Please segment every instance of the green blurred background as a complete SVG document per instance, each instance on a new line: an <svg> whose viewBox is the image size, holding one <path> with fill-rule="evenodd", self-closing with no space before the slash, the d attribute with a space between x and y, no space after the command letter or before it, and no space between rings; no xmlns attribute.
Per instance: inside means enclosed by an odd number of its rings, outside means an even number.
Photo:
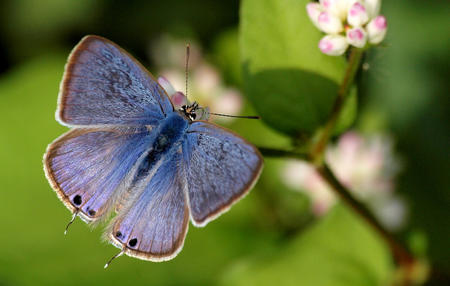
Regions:
<svg viewBox="0 0 450 286"><path fill-rule="evenodd" d="M278 170L283 163L282 159L267 159L264 172L255 189L229 212L202 229L190 226L183 251L173 260L162 263L152 263L125 257L118 258L105 272L103 265L118 249L100 241L102 227L93 229L77 219L66 237L62 233L71 216L49 186L42 170L42 157L48 143L67 130L54 120L57 94L66 58L75 44L86 34L97 34L113 40L134 55L156 75L151 46L160 38L168 35L197 42L202 48L204 57L220 70L226 85L241 86L238 34L240 1L174 0L159 1L21 0L1 0L0 5L0 142L0 190L5 203L0 208L0 285L75 285L88 284L109 285L119 284L182 285L362 285L387 285L395 274L392 260L386 247L368 227L343 206L337 206L325 217L316 220L310 213L308 197L287 188L281 181ZM382 9L389 22L389 31L384 45L373 50L364 59L370 68L359 74L359 116L353 127L365 132L379 130L393 134L396 151L402 158L403 170L398 179L396 191L407 201L409 216L407 226L395 234L412 248L417 256L427 260L433 268L429 285L444 285L449 282L450 257L449 130L450 4L446 1L384 1ZM258 121L233 121L229 126L257 145L270 146L288 146L289 140ZM242 113L254 112L248 104Z"/></svg>

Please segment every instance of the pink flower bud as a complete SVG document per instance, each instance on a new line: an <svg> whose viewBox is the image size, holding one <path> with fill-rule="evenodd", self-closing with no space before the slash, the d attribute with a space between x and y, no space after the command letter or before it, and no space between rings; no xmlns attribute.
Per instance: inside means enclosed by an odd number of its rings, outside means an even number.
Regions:
<svg viewBox="0 0 450 286"><path fill-rule="evenodd" d="M336 1L333 0L321 0L319 1L322 6L326 9L329 9L330 7L333 3L334 2Z"/></svg>
<svg viewBox="0 0 450 286"><path fill-rule="evenodd" d="M343 54L346 50L348 46L348 44L347 40L344 36L338 35L327 35L320 40L319 45L319 49L325 54L333 56L338 56Z"/></svg>
<svg viewBox="0 0 450 286"><path fill-rule="evenodd" d="M169 97L176 93L176 91L170 82L164 77L162 76L158 78L158 82L163 88L169 96Z"/></svg>
<svg viewBox="0 0 450 286"><path fill-rule="evenodd" d="M387 28L387 22L385 17L381 15L370 21L366 28L368 33L368 35L369 43L373 44L377 44L381 42L384 38L386 34Z"/></svg>
<svg viewBox="0 0 450 286"><path fill-rule="evenodd" d="M355 27L359 27L365 24L369 19L369 15L368 17L367 11L364 5L358 2L357 2L352 5L348 11L347 21L350 25Z"/></svg>
<svg viewBox="0 0 450 286"><path fill-rule="evenodd" d="M185 95L181 92L178 91L171 95L170 98L175 108L176 109L180 109L183 105L187 105L187 99Z"/></svg>
<svg viewBox="0 0 450 286"><path fill-rule="evenodd" d="M346 34L347 38L347 40L349 44L359 48L363 48L366 44L367 40L367 35L363 28L354 28L353 29L349 29Z"/></svg>
<svg viewBox="0 0 450 286"><path fill-rule="evenodd" d="M369 16L369 18L373 18L377 16L379 13L381 5L381 0L365 0L364 3L367 10L367 12Z"/></svg>
<svg viewBox="0 0 450 286"><path fill-rule="evenodd" d="M343 31L343 26L341 20L337 17L328 12L321 12L318 17L318 23L319 29L326 33L331 34L335 34L339 33Z"/></svg>
<svg viewBox="0 0 450 286"><path fill-rule="evenodd" d="M320 29L319 25L318 24L318 19L319 15L322 11L322 8L320 4L318 3L308 3L306 7L308 15L315 26Z"/></svg>

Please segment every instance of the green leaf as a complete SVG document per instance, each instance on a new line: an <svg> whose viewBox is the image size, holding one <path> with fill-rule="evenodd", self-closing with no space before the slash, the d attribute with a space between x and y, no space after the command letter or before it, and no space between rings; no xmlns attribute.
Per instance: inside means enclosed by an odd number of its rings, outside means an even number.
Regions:
<svg viewBox="0 0 450 286"><path fill-rule="evenodd" d="M385 285L392 272L393 268L388 249L371 229L355 215L339 205L321 221L304 233L298 236L288 243L279 251L262 259L255 259L244 261L230 269L223 278L222 285L311 285L320 286Z"/></svg>
<svg viewBox="0 0 450 286"><path fill-rule="evenodd" d="M219 35L216 39L213 46L213 58L214 62L220 69L222 71L226 81L231 84L241 86L242 84L242 79L240 62L239 55L239 46L238 33L237 28L232 28L234 29L227 30Z"/></svg>
<svg viewBox="0 0 450 286"><path fill-rule="evenodd" d="M273 128L291 136L301 133L312 133L326 121L330 112L346 67L346 63L344 57L332 57L322 54L318 48L318 42L323 35L313 26L306 13L307 0L246 0L242 2L241 11L240 37L244 84L246 95L265 122ZM348 101L345 109L351 111L344 113L339 129L343 129L352 123L355 112L356 102L355 98ZM356 93L356 89L352 89L352 98Z"/></svg>

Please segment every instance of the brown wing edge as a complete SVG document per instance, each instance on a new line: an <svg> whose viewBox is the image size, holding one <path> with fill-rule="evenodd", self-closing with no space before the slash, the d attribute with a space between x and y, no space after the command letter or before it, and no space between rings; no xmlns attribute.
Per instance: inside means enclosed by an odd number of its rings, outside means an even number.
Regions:
<svg viewBox="0 0 450 286"><path fill-rule="evenodd" d="M43 157L43 166L45 175L51 187L56 193L57 196L64 205L70 210L72 214L76 212L77 208L71 204L69 197L66 196L54 178L53 172L52 168L50 164L53 153L62 141L67 138L72 138L76 137L81 130L79 129L72 129L58 137L51 143L47 147Z"/></svg>
<svg viewBox="0 0 450 286"><path fill-rule="evenodd" d="M252 148L254 152L259 158L259 163L257 167L257 171L255 172L253 177L241 192L234 196L224 205L220 208L210 214L200 221L196 221L191 214L191 221L194 226L199 227L204 227L210 222L214 220L224 213L228 211L231 207L245 197L255 185L261 174L264 165L264 161L262 156L259 150L252 144L244 138L233 131L208 121L198 120L197 122L201 122L206 123L220 129L233 135L241 139L245 143Z"/></svg>
<svg viewBox="0 0 450 286"><path fill-rule="evenodd" d="M126 55L142 69L153 81L155 81L164 93L171 103L174 110L174 106L164 88L160 86L158 82L152 74L138 61L130 54L118 45L115 43L103 37L95 35L85 35L80 41L72 50L69 55L68 59L65 65L64 70L63 77L60 83L57 104L57 109L55 113L55 119L62 125L70 127L97 127L90 125L76 125L68 123L64 116L64 110L66 99L66 95L65 91L67 86L70 81L73 68L76 64L81 52L85 50L91 41L95 41L96 40L113 45L115 47L124 54Z"/></svg>

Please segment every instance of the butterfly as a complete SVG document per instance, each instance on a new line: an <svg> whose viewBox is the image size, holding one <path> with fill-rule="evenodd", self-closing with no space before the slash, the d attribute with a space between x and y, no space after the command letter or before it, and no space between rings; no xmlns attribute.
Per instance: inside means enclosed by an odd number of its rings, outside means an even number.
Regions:
<svg viewBox="0 0 450 286"><path fill-rule="evenodd" d="M262 171L263 159L257 148L235 133L204 120L196 120L200 108L196 102L176 110L166 92L154 78L138 61L117 45L102 37L90 35L83 38L70 54L60 86L56 120L71 129L49 145L44 156L44 169L47 179L59 198L73 214L72 222L77 216L87 223L95 224L109 218L115 213L103 236L122 251L117 256L122 254L150 261L164 261L174 258L182 249L190 220L195 227L202 227L226 211L252 188Z"/></svg>

